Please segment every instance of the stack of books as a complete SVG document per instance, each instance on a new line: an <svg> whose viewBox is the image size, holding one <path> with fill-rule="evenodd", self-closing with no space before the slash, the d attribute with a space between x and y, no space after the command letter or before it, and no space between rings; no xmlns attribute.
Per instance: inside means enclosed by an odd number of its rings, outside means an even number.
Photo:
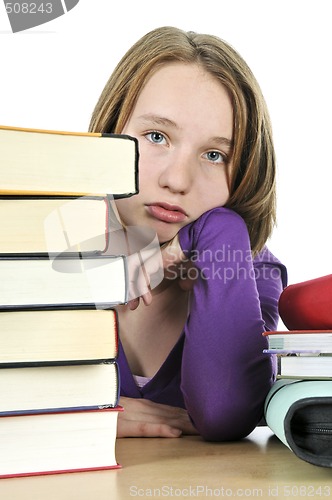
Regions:
<svg viewBox="0 0 332 500"><path fill-rule="evenodd" d="M297 284L290 285L283 290L279 300L279 308L280 316L288 330L263 332L268 340L268 349L264 352L277 355L278 368L277 377L282 378L313 379L332 379L332 275L322 277Z"/></svg>
<svg viewBox="0 0 332 500"><path fill-rule="evenodd" d="M279 310L281 318L288 330L263 332L269 342L265 353L276 357L278 366L276 383L272 387L265 401L264 413L267 424L278 437L285 444L300 458L314 465L332 467L332 306L332 274L319 278L288 286L283 291L279 300Z"/></svg>
<svg viewBox="0 0 332 500"><path fill-rule="evenodd" d="M330 330L298 330L265 332L264 335L268 337L269 348L263 352L276 355L278 365L277 378L316 379L332 379L332 329Z"/></svg>
<svg viewBox="0 0 332 500"><path fill-rule="evenodd" d="M1 186L0 191L0 344L0 478L114 468L118 467L115 455L116 428L119 411L119 377L117 361L119 332L115 305L128 302L127 257L110 252L112 235L110 224L112 217L111 198L129 196L137 193L138 163L137 141L129 136L72 133L0 127Z"/></svg>

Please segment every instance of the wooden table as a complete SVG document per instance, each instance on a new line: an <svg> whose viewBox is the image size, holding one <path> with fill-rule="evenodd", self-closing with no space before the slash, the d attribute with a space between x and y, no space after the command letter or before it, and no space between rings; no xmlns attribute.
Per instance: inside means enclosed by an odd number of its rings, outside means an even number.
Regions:
<svg viewBox="0 0 332 500"><path fill-rule="evenodd" d="M110 500L139 498L228 498L232 497L269 499L273 498L332 499L332 469L319 467L309 464L298 458L265 427L259 427L248 438L239 442L223 443L206 443L198 437L187 437L170 439L148 438L118 439L117 444L117 458L122 467L118 470L7 479L0 481L0 500L7 500Z"/></svg>

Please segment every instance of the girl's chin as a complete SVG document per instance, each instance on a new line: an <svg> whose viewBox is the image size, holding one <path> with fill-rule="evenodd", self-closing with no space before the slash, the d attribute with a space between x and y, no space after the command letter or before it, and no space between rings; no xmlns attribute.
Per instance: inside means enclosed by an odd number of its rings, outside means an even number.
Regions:
<svg viewBox="0 0 332 500"><path fill-rule="evenodd" d="M174 230L176 231L163 232L157 231L157 234L160 245L166 244L174 238L178 232L178 230Z"/></svg>

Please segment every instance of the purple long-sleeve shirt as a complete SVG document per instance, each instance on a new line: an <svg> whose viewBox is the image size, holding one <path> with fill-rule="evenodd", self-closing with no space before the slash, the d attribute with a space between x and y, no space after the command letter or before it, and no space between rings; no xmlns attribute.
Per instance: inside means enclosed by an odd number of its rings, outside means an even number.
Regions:
<svg viewBox="0 0 332 500"><path fill-rule="evenodd" d="M134 398L144 398L160 403L186 408L198 432L207 440L234 440L248 435L259 422L263 414L264 400L275 378L275 368L270 357L262 352L267 346L267 339L261 335L263 331L276 329L278 321L278 298L287 281L286 269L271 253L266 247L252 261L248 231L243 219L231 209L216 208L205 213L196 221L181 229L179 235L181 247L187 257L191 257L197 269L197 279L191 293L190 313L180 338L155 376L143 388L138 388L129 367L120 341L119 356L118 360L121 380L121 395Z"/></svg>

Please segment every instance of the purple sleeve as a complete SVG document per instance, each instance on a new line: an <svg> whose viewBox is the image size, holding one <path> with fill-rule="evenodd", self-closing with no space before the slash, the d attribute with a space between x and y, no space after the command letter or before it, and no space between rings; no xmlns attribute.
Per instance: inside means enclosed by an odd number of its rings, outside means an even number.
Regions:
<svg viewBox="0 0 332 500"><path fill-rule="evenodd" d="M193 288L189 316L185 326L185 339L182 363L182 377L181 387L186 407L198 431L205 439L222 441L239 439L249 434L262 418L264 400L274 379L274 370L270 356L261 353L268 343L261 333L267 329L276 329L278 320L278 299L286 279L286 270L266 248L252 261L248 232L244 220L231 209L217 208L203 214L197 221L181 229L179 234L181 247L187 257L191 257L195 265L198 278Z"/></svg>

